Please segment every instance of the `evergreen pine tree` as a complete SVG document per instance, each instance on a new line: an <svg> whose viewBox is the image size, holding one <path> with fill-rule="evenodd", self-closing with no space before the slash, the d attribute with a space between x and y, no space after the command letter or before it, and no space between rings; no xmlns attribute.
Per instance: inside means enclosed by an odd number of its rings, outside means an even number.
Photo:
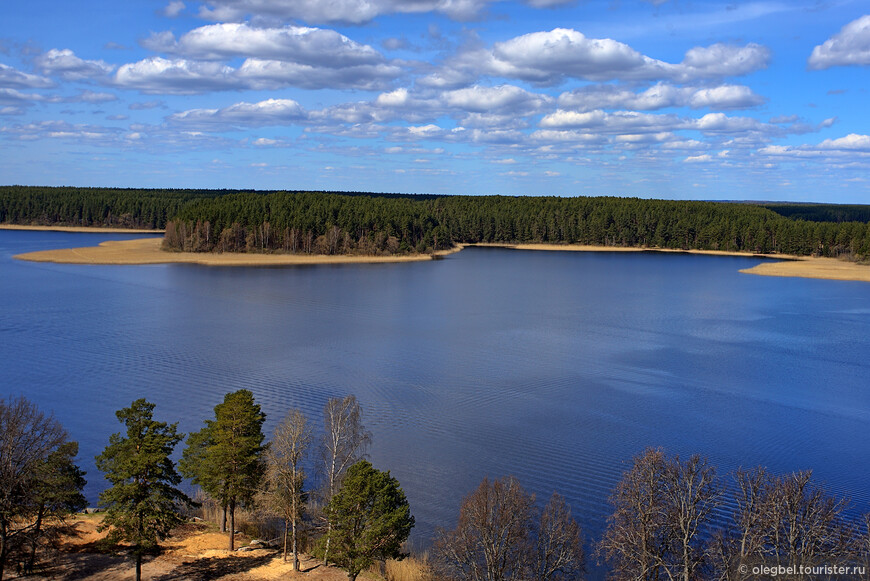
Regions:
<svg viewBox="0 0 870 581"><path fill-rule="evenodd" d="M140 581L142 556L157 547L159 541L167 537L172 528L184 521L179 512L183 507L192 505L192 501L176 487L181 481L170 457L181 436L176 432L177 425L155 421L152 416L154 405L142 398L133 402L130 407L116 412L117 419L126 426L126 437L120 433L111 435L108 447L95 459L98 469L105 473L112 486L100 494L100 505L107 509L102 528L111 528L107 539L112 543L128 542L135 558L136 580Z"/></svg>
<svg viewBox="0 0 870 581"><path fill-rule="evenodd" d="M262 480L265 468L263 457L265 436L261 430L266 417L255 402L251 392L243 389L226 395L223 402L215 407L215 419L207 421L205 427L199 432L190 435L182 464L184 473L191 476L209 494L227 508L229 517L229 550L234 550L235 508L239 505L251 505Z"/></svg>
<svg viewBox="0 0 870 581"><path fill-rule="evenodd" d="M414 518L410 513L410 507L398 482L390 473L377 470L367 461L361 460L349 468L339 491L330 501L326 509L331 527L332 552L334 562L347 569L350 581L354 581L360 572L371 566L374 562L391 558L402 558L401 548L414 524Z"/></svg>

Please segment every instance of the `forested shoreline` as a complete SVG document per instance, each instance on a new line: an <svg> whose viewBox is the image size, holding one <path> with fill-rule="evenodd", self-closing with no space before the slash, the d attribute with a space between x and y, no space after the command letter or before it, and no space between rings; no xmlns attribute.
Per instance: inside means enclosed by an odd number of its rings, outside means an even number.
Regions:
<svg viewBox="0 0 870 581"><path fill-rule="evenodd" d="M681 201L613 197L427 196L388 194L305 192L245 192L226 190L141 190L21 187L0 187L0 223L85 226L111 226L165 229L164 249L174 251L211 252L265 252L372 255L426 253L446 249L458 244L489 243L544 243L783 254L834 257L863 261L870 257L870 206Z"/></svg>

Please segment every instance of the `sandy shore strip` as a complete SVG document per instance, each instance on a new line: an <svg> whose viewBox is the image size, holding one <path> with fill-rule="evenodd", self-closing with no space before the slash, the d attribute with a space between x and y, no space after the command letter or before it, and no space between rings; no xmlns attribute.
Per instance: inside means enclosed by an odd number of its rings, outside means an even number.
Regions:
<svg viewBox="0 0 870 581"><path fill-rule="evenodd" d="M465 246L499 247L524 250L624 252L663 252L746 257L774 259L778 262L763 262L753 267L739 270L742 273L767 276L794 277L850 281L870 282L870 265L831 258L770 254L757 254L740 252L646 248L579 245L539 244L505 244L485 243Z"/></svg>
<svg viewBox="0 0 870 581"><path fill-rule="evenodd" d="M107 265L131 265L181 263L195 264L211 266L277 266L366 263L394 263L432 260L432 256L427 254L388 256L262 254L250 253L210 253L170 252L161 250L162 238L148 238L122 241L105 241L98 246L66 249L39 251L17 255L13 258L27 261L78 264ZM450 250L436 253L441 256L458 251L460 247Z"/></svg>
<svg viewBox="0 0 870 581"><path fill-rule="evenodd" d="M567 244L527 243L511 244L493 243L464 244L463 247L475 246L480 247L489 247L525 250L557 251L594 252L650 252L694 254L764 258L783 260L801 260L803 257L775 254L764 254L730 251L704 250L689 250L662 248L644 247L599 246L595 245Z"/></svg>
<svg viewBox="0 0 870 581"><path fill-rule="evenodd" d="M40 231L52 231L82 233L110 233L133 234L162 234L165 230L137 229L96 227L51 226L20 225L9 224L0 224L0 229L11 230Z"/></svg>
<svg viewBox="0 0 870 581"><path fill-rule="evenodd" d="M367 256L361 255L306 255L239 253L210 253L168 252L161 249L162 237L130 240L102 242L100 246L40 251L17 255L13 258L30 261L75 264L120 265L183 263L213 266L277 266L368 263L396 263L432 260L432 255ZM777 262L765 262L739 272L758 275L870 282L870 266L831 258L801 257L796 256L715 251L660 249L578 245L540 244L466 244L457 246L450 250L436 253L438 257L446 256L469 246L497 247L522 250L600 252L685 252L696 254L766 258L777 259Z"/></svg>
<svg viewBox="0 0 870 581"><path fill-rule="evenodd" d="M850 281L870 282L870 265L851 262L832 258L810 257L800 257L795 259L781 262L765 262L751 268L739 270L743 273L768 276L813 278L820 279Z"/></svg>

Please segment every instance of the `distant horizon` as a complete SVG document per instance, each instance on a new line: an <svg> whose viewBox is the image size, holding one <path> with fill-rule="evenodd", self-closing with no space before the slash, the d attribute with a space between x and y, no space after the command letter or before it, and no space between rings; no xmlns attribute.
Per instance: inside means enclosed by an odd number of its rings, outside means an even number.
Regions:
<svg viewBox="0 0 870 581"><path fill-rule="evenodd" d="M865 112L870 86L870 8L857 0L835 2L760 0L742 2L654 0L413 0L340 0L133 0L129 2L32 0L5 5L0 26L0 177L1 181L58 186L70 183L122 187L135 183L157 188L278 190L288 183L310 191L471 192L484 195L602 195L679 200L764 200L848 204L870 202L870 116Z"/></svg>
<svg viewBox="0 0 870 581"><path fill-rule="evenodd" d="M586 197L634 198L652 200L678 201L749 204L763 205L771 204L870 206L870 202L865 203L853 202L838 202L779 200L723 199L707 199L685 200L652 196L635 196L611 194L497 194L422 192L400 192L349 190L310 189L290 188L252 188L166 187L136 186L65 185L25 184L0 184L0 188L4 187L105 189L148 190L185 190L245 192L257 193L290 192L328 193L342 195L366 195L410 197L408 196L435 197L466 196L549 197L565 198Z"/></svg>

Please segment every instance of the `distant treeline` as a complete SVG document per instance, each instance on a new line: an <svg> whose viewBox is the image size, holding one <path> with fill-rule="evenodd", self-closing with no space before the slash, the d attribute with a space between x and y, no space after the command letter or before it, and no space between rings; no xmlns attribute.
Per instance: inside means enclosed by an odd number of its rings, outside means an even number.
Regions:
<svg viewBox="0 0 870 581"><path fill-rule="evenodd" d="M418 199L407 197L353 196L319 193L250 193L198 199L188 204L167 226L165 245L171 250L238 252L297 252L327 254L360 253L364 254L426 252L447 248L457 243L543 243L734 251L846 257L860 260L870 255L870 225L859 222L813 222L787 218L767 208L749 204L600 197L589 198L474 196L455 196Z"/></svg>
<svg viewBox="0 0 870 581"><path fill-rule="evenodd" d="M34 225L61 225L66 226L164 229L168 221L180 213L182 208L196 200L206 198L217 198L231 194L239 194L242 190L96 188L19 186L0 186L0 223ZM403 194L374 194L358 192L341 192L347 196L409 197ZM430 199L436 196L409 196L416 199ZM258 195L268 195L271 191L257 191Z"/></svg>
<svg viewBox="0 0 870 581"><path fill-rule="evenodd" d="M609 197L420 196L397 194L282 192L242 192L235 190L148 190L88 188L50 188L12 186L0 188L0 223L166 228L166 249L202 252L279 252L332 254L382 254L421 253L448 248L458 243L542 243L733 251L828 256L864 260L870 256L870 207L814 204L765 204L655 200Z"/></svg>
<svg viewBox="0 0 870 581"><path fill-rule="evenodd" d="M229 192L220 190L148 189L125 189L11 186L2 186L0 190L0 223L36 225L60 225L67 226L163 229L169 219L177 215L185 205L198 198L222 196Z"/></svg>
<svg viewBox="0 0 870 581"><path fill-rule="evenodd" d="M822 204L774 204L766 203L761 205L781 215L794 219L819 222L870 222L870 205L844 205Z"/></svg>

